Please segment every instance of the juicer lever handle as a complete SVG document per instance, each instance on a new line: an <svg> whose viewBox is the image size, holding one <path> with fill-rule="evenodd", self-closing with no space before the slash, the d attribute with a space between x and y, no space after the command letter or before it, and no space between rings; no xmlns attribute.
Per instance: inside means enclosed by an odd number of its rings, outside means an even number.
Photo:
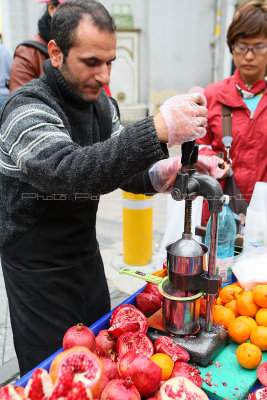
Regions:
<svg viewBox="0 0 267 400"><path fill-rule="evenodd" d="M142 279L148 282L153 282L151 283L159 284L162 282L163 278L150 274L145 273L141 271L135 270L131 268L123 268L118 272L121 274L126 274L136 278Z"/></svg>
<svg viewBox="0 0 267 400"><path fill-rule="evenodd" d="M182 156L181 161L182 165L186 167L190 162L191 157L195 146L195 140L187 142L184 142L181 147L182 152Z"/></svg>

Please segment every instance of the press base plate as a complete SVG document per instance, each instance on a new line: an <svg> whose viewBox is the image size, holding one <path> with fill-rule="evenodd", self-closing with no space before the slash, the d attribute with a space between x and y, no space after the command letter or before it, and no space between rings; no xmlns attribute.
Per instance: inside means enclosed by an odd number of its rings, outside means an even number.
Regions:
<svg viewBox="0 0 267 400"><path fill-rule="evenodd" d="M214 324L213 329L209 332L204 331L205 322L204 318L199 318L200 330L196 333L191 335L181 336L171 334L165 330L162 313L157 312L158 318L153 317L155 314L148 318L149 327L147 333L148 337L154 342L159 336L168 336L172 337L173 341L185 349L190 354L190 363L196 363L204 367L208 366L209 364L216 356L228 343L228 333L223 326Z"/></svg>

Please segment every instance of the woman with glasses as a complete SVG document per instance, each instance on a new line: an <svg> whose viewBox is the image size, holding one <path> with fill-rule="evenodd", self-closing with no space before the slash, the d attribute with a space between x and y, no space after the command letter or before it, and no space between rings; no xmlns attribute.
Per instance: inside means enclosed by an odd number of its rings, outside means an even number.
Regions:
<svg viewBox="0 0 267 400"><path fill-rule="evenodd" d="M208 123L206 136L198 141L200 154L213 155L219 155L221 165L224 171L222 186L231 197L230 206L235 213L245 213L246 209L251 198L255 183L259 181L267 182L267 92L265 79L267 62L267 0L250 0L237 7L227 33L227 41L236 68L233 76L222 81L211 84L205 89L208 107ZM223 142L223 135L232 136L232 142L226 148ZM203 212L203 222L207 222L208 212Z"/></svg>

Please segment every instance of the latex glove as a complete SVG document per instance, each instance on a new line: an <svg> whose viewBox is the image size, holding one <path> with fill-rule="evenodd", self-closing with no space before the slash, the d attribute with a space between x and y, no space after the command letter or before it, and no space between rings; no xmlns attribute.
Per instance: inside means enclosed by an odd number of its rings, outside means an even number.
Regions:
<svg viewBox="0 0 267 400"><path fill-rule="evenodd" d="M161 105L160 110L168 128L168 148L176 144L181 144L186 141L191 141L197 138L203 137L206 133L207 118L206 118L208 110L205 106L206 102L205 96L201 93L189 93L189 94L173 96Z"/></svg>
<svg viewBox="0 0 267 400"><path fill-rule="evenodd" d="M176 178L177 174L181 169L182 165L181 164L181 158L181 156L174 157L167 159L161 160L154 164L149 170L149 176L152 184L155 190L160 193L171 193L174 182Z"/></svg>
<svg viewBox="0 0 267 400"><path fill-rule="evenodd" d="M204 155L200 155L198 156L197 167L197 171L200 173L209 175L219 180L224 178L228 175L230 166L228 165L230 164L225 163L224 160L214 155L212 156ZM220 168L222 164L223 168Z"/></svg>

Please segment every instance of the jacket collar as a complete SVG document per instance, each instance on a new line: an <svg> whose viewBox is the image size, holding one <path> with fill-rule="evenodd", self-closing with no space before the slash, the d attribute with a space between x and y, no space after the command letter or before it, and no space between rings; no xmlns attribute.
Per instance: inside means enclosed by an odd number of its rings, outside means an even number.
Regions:
<svg viewBox="0 0 267 400"><path fill-rule="evenodd" d="M234 75L227 79L223 81L224 84L219 86L216 94L217 100L221 103L233 108L242 107L240 108L245 108L245 104L237 89L236 82L240 88L253 93L257 93L263 90L266 86L266 80L260 80L254 83L252 87L248 89L246 85L242 80L239 73L238 69L235 68Z"/></svg>

